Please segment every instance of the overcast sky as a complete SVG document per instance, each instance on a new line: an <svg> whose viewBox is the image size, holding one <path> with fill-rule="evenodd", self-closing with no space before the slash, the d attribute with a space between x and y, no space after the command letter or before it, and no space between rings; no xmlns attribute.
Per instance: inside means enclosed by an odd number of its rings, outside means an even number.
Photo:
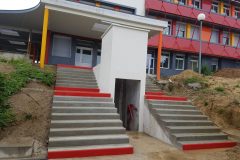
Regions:
<svg viewBox="0 0 240 160"><path fill-rule="evenodd" d="M32 8L37 5L40 1L41 0L0 0L0 10L22 10Z"/></svg>

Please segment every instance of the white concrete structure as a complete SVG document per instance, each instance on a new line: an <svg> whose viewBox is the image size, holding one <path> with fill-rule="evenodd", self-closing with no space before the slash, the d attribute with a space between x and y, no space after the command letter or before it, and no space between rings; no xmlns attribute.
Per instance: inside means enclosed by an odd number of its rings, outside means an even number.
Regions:
<svg viewBox="0 0 240 160"><path fill-rule="evenodd" d="M114 97L115 88L115 84L116 78L122 79L135 80L139 80L140 82L139 117L139 131L143 131L142 121L143 117L144 96L145 92L145 81L146 75L145 71L147 46L148 38L148 30L139 29L139 28L128 27L120 25L112 24L110 28L104 33L102 40L102 50L101 63L98 75L99 86L102 92L111 93L112 97Z"/></svg>

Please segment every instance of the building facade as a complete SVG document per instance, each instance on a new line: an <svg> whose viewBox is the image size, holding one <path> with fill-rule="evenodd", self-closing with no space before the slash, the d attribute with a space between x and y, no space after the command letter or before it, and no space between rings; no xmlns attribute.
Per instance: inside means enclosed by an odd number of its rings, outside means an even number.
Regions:
<svg viewBox="0 0 240 160"><path fill-rule="evenodd" d="M202 52L203 56L202 65L207 67L213 72L219 69L226 68L240 68L240 17L240 5L239 1L219 0L146 0L145 6L146 8L146 16L158 19L163 19L168 21L168 27L164 30L162 55L161 62L161 76L169 76L180 72L186 69L198 70L198 56L199 50L200 28L200 24L197 19L198 13L203 13L207 16L203 23L202 34L203 48ZM148 57L149 61L147 69L147 73L156 73L156 68L157 51L156 47L158 43L157 35L149 40L149 44Z"/></svg>

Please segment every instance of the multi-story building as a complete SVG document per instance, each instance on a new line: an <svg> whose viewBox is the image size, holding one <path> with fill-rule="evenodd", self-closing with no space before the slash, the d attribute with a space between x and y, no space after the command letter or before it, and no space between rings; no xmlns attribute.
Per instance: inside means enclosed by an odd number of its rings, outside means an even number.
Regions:
<svg viewBox="0 0 240 160"><path fill-rule="evenodd" d="M212 123L196 109L186 97L171 97L159 92L159 88L146 77L146 73L158 75L156 79L160 79L160 75L165 76L176 74L186 69L198 69L198 61L199 39L200 34L198 21L196 20L199 13L205 13L207 18L203 23L203 63L213 71L227 67L240 67L240 36L239 3L232 1L228 4L224 1L196 0L130 0L41 0L38 6L22 11L0 11L0 51L30 55L34 63L40 63L40 67L44 68L45 64L58 65L57 72L57 77L54 95L48 153L49 158L70 158L77 157L132 153L133 149L125 133L122 124L129 129L144 132L168 143L182 148L193 149L231 147L237 144L227 140L227 136L221 133L218 128L212 127ZM170 135L171 130L182 134ZM160 122L161 117L164 121Z"/></svg>
<svg viewBox="0 0 240 160"><path fill-rule="evenodd" d="M203 49L202 51L203 57L202 65L208 67L212 72L222 68L240 67L240 2L232 0L146 0L145 6L146 8L146 16L158 19L163 19L168 21L168 27L164 30L162 55L161 64L161 73L163 76L167 76L179 73L183 70L187 69L198 70L198 64L199 42L200 36L200 24L197 19L198 13L203 13L207 16L203 23L202 33ZM156 73L156 66L158 37L150 38L148 53L149 65L147 68L147 73Z"/></svg>

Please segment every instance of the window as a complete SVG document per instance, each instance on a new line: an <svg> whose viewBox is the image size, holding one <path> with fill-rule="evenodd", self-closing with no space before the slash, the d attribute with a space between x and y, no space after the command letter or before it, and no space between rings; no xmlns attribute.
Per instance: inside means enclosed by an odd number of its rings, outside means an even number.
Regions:
<svg viewBox="0 0 240 160"><path fill-rule="evenodd" d="M177 37L182 37L182 38L186 37L186 24L182 23L177 23L176 28L176 33Z"/></svg>
<svg viewBox="0 0 240 160"><path fill-rule="evenodd" d="M170 21L168 21L168 27L164 29L163 34L167 35L171 35L172 26L172 22Z"/></svg>
<svg viewBox="0 0 240 160"><path fill-rule="evenodd" d="M186 0L179 0L179 2L177 2L181 5L185 5L186 4Z"/></svg>
<svg viewBox="0 0 240 160"><path fill-rule="evenodd" d="M235 11L234 16L236 18L240 18L240 8L239 7L235 7Z"/></svg>
<svg viewBox="0 0 240 160"><path fill-rule="evenodd" d="M213 43L219 43L219 30L215 29L212 29L211 37L210 42Z"/></svg>
<svg viewBox="0 0 240 160"><path fill-rule="evenodd" d="M58 35L54 35L53 38L53 42L52 55L54 56L63 57L70 58L71 56L71 37L69 37Z"/></svg>
<svg viewBox="0 0 240 160"><path fill-rule="evenodd" d="M237 47L237 44L240 49L240 34L234 34L234 45L233 43L234 47Z"/></svg>
<svg viewBox="0 0 240 160"><path fill-rule="evenodd" d="M201 0L192 0L193 7L199 9L201 8Z"/></svg>
<svg viewBox="0 0 240 160"><path fill-rule="evenodd" d="M227 16L231 15L230 14L230 8L228 4L224 4L223 11L224 13L223 14Z"/></svg>
<svg viewBox="0 0 240 160"><path fill-rule="evenodd" d="M176 55L175 69L178 70L184 70L185 56L181 55Z"/></svg>
<svg viewBox="0 0 240 160"><path fill-rule="evenodd" d="M192 26L191 29L191 35L190 35L192 39L197 40L199 40L199 27L197 26Z"/></svg>
<svg viewBox="0 0 240 160"><path fill-rule="evenodd" d="M163 52L161 58L161 64L160 68L162 68L169 69L170 63L170 53L168 52Z"/></svg>
<svg viewBox="0 0 240 160"><path fill-rule="evenodd" d="M217 10L219 9L218 4L219 6L218 1L213 1L211 9L211 12L216 13L220 12Z"/></svg>
<svg viewBox="0 0 240 160"><path fill-rule="evenodd" d="M224 31L223 34L223 44L226 45L230 45L230 41L229 32Z"/></svg>

